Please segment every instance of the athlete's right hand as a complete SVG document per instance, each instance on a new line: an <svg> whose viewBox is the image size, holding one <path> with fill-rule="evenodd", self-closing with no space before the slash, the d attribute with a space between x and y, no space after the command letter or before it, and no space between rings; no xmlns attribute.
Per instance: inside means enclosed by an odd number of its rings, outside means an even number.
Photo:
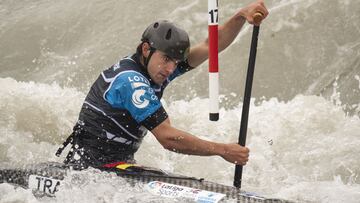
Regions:
<svg viewBox="0 0 360 203"><path fill-rule="evenodd" d="M263 15L263 19L265 19L269 13L264 3L264 0L256 0L256 1L246 6L239 10L238 14L243 17L249 22L247 23L253 24L259 26L261 22L255 22L254 18L253 18L256 13L260 13Z"/></svg>
<svg viewBox="0 0 360 203"><path fill-rule="evenodd" d="M236 143L231 143L233 144L225 144L225 152L221 155L226 161L239 165L246 165L247 162L249 157L249 149L246 147L240 146L240 145Z"/></svg>

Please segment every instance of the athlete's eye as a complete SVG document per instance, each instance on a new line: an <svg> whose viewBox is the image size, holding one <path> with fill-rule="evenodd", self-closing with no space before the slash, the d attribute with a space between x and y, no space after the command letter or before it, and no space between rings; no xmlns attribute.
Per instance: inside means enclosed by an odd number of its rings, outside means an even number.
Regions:
<svg viewBox="0 0 360 203"><path fill-rule="evenodd" d="M169 56L165 55L162 55L162 61L163 59L164 63L168 63L172 62L175 63L176 66L179 62L179 61L174 59Z"/></svg>
<svg viewBox="0 0 360 203"><path fill-rule="evenodd" d="M163 58L164 62L168 63L169 61L170 63L171 59L169 56L164 55Z"/></svg>

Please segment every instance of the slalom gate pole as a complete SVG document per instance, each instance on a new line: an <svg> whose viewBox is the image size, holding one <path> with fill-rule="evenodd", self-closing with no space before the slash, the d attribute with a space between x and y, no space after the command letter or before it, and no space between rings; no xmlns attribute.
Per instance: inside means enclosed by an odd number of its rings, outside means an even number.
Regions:
<svg viewBox="0 0 360 203"><path fill-rule="evenodd" d="M208 52L209 58L209 88L210 110L209 117L210 121L215 121L219 120L219 81L218 58L218 0L208 0L208 26L209 54Z"/></svg>

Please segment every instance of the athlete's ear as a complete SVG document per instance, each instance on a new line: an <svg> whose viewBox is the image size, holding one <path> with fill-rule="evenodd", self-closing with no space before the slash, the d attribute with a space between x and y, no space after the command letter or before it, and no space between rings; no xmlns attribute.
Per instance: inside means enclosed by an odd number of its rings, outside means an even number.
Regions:
<svg viewBox="0 0 360 203"><path fill-rule="evenodd" d="M150 45L146 42L145 41L142 45L142 55L146 58L149 56L150 52Z"/></svg>

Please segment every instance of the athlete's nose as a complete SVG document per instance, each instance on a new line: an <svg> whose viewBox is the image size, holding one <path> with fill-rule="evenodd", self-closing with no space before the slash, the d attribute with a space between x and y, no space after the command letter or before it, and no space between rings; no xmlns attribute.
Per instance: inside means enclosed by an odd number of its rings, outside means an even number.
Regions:
<svg viewBox="0 0 360 203"><path fill-rule="evenodd" d="M169 75L173 73L176 68L176 64L174 63L168 63L165 68L166 71Z"/></svg>

